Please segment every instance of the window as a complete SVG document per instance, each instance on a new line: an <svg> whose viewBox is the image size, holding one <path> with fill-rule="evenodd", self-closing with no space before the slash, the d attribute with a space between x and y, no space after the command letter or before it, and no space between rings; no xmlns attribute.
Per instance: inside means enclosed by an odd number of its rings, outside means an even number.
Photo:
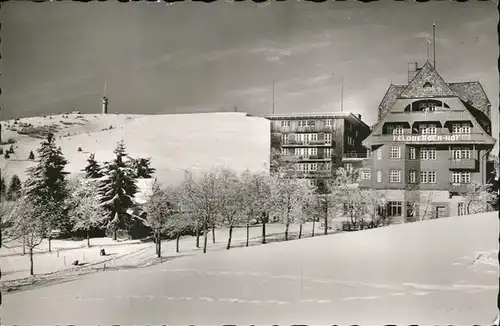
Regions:
<svg viewBox="0 0 500 326"><path fill-rule="evenodd" d="M437 158L436 148L422 148L420 151L420 159L423 160L436 160Z"/></svg>
<svg viewBox="0 0 500 326"><path fill-rule="evenodd" d="M308 179L309 185L315 187L313 186L317 186L317 180L315 179Z"/></svg>
<svg viewBox="0 0 500 326"><path fill-rule="evenodd" d="M419 204L412 202L407 202L406 216L407 218L416 217L415 215L417 206Z"/></svg>
<svg viewBox="0 0 500 326"><path fill-rule="evenodd" d="M416 183L416 170L410 170L409 173L408 178L408 182L411 183Z"/></svg>
<svg viewBox="0 0 500 326"><path fill-rule="evenodd" d="M299 120L298 123L298 127L302 127L306 126L306 121Z"/></svg>
<svg viewBox="0 0 500 326"><path fill-rule="evenodd" d="M420 134L436 134L437 132L437 125L435 124L421 124L419 127Z"/></svg>
<svg viewBox="0 0 500 326"><path fill-rule="evenodd" d="M323 165L325 171L330 171L331 169L331 163L326 163L325 165L324 163L324 167Z"/></svg>
<svg viewBox="0 0 500 326"><path fill-rule="evenodd" d="M371 178L371 170L367 169L363 169L362 171L361 169L361 179L364 180L370 180Z"/></svg>
<svg viewBox="0 0 500 326"><path fill-rule="evenodd" d="M455 134L470 133L471 131L471 127L470 123L453 123L452 128L452 133Z"/></svg>
<svg viewBox="0 0 500 326"><path fill-rule="evenodd" d="M330 148L325 148L324 153L325 158L330 158L332 154L332 149Z"/></svg>
<svg viewBox="0 0 500 326"><path fill-rule="evenodd" d="M284 148L281 148L281 154L284 155L288 155L288 149Z"/></svg>
<svg viewBox="0 0 500 326"><path fill-rule="evenodd" d="M401 148L398 146L391 146L390 149L390 154L389 158L392 159L397 159L401 158Z"/></svg>
<svg viewBox="0 0 500 326"><path fill-rule="evenodd" d="M325 125L328 126L332 126L332 120L331 119L327 119L325 122Z"/></svg>
<svg viewBox="0 0 500 326"><path fill-rule="evenodd" d="M314 120L310 120L308 121L307 122L307 126L314 127L315 125L315 121Z"/></svg>
<svg viewBox="0 0 500 326"><path fill-rule="evenodd" d="M400 135L404 133L404 130L403 125L395 125L393 132L393 134Z"/></svg>
<svg viewBox="0 0 500 326"><path fill-rule="evenodd" d="M359 131L357 130L356 129L355 134L356 138L359 137Z"/></svg>
<svg viewBox="0 0 500 326"><path fill-rule="evenodd" d="M452 183L457 184L459 184L470 183L471 179L471 173L469 172L453 172L452 175Z"/></svg>
<svg viewBox="0 0 500 326"><path fill-rule="evenodd" d="M459 203L458 204L458 216L466 215L466 210L465 203L461 202Z"/></svg>
<svg viewBox="0 0 500 326"><path fill-rule="evenodd" d="M427 184L432 183L436 183L436 171L421 171L420 174L420 183Z"/></svg>
<svg viewBox="0 0 500 326"><path fill-rule="evenodd" d="M408 147L408 158L411 160L415 160L416 158L416 148L414 147Z"/></svg>
<svg viewBox="0 0 500 326"><path fill-rule="evenodd" d="M396 201L389 201L387 206L387 210L388 216L393 217L403 216L402 215L402 202Z"/></svg>
<svg viewBox="0 0 500 326"><path fill-rule="evenodd" d="M452 158L455 160L466 159L470 159L471 157L471 149L466 147L457 147L452 149Z"/></svg>
<svg viewBox="0 0 500 326"><path fill-rule="evenodd" d="M312 156L317 156L317 148L311 148L309 149L310 153L308 153Z"/></svg>
<svg viewBox="0 0 500 326"><path fill-rule="evenodd" d="M287 144L289 141L289 135L287 134L283 134L282 137L282 142L283 144Z"/></svg>
<svg viewBox="0 0 500 326"><path fill-rule="evenodd" d="M318 139L318 134L314 133L315 134L309 134L310 140L313 141L317 141Z"/></svg>
<svg viewBox="0 0 500 326"><path fill-rule="evenodd" d="M310 163L310 171L317 171L317 163Z"/></svg>
<svg viewBox="0 0 500 326"><path fill-rule="evenodd" d="M428 173L428 179L429 183L436 183L436 171L430 171L426 172Z"/></svg>
<svg viewBox="0 0 500 326"><path fill-rule="evenodd" d="M332 134L327 133L325 134L324 135L325 143L327 144L331 144L332 140Z"/></svg>
<svg viewBox="0 0 500 326"><path fill-rule="evenodd" d="M389 178L389 182L394 183L400 183L401 181L401 170L390 170Z"/></svg>
<svg viewBox="0 0 500 326"><path fill-rule="evenodd" d="M353 165L350 163L346 163L344 166L347 171L352 171L353 169Z"/></svg>
<svg viewBox="0 0 500 326"><path fill-rule="evenodd" d="M429 82L425 82L423 86L423 88L428 88L432 87L432 84Z"/></svg>
<svg viewBox="0 0 500 326"><path fill-rule="evenodd" d="M376 175L377 181L378 183L382 182L382 171L378 170Z"/></svg>
<svg viewBox="0 0 500 326"><path fill-rule="evenodd" d="M394 132L394 126L392 125L388 125L387 128L387 134L393 134Z"/></svg>
<svg viewBox="0 0 500 326"><path fill-rule="evenodd" d="M376 158L378 159L382 159L382 147L381 147L377 149L376 150Z"/></svg>
<svg viewBox="0 0 500 326"><path fill-rule="evenodd" d="M290 125L290 121L288 120L283 120L285 121L281 121L281 127L289 127Z"/></svg>

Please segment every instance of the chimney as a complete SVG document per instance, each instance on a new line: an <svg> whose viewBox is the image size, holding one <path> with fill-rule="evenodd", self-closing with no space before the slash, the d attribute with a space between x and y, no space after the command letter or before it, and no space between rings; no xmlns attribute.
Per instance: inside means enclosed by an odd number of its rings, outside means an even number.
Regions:
<svg viewBox="0 0 500 326"><path fill-rule="evenodd" d="M418 67L418 63L417 62L413 62L408 64L408 83L412 82L411 81L415 76L415 75L422 69Z"/></svg>
<svg viewBox="0 0 500 326"><path fill-rule="evenodd" d="M357 115L359 120L361 120L362 116L363 115L359 114Z"/></svg>

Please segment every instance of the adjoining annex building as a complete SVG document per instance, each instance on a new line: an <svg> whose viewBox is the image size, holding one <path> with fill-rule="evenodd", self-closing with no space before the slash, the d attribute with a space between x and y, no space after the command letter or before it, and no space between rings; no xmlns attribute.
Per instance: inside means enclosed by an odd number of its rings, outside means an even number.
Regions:
<svg viewBox="0 0 500 326"><path fill-rule="evenodd" d="M496 141L492 136L491 115L491 104L479 81L452 83L446 83L429 61L422 66L409 69L408 85L390 85L378 108L378 122L373 126L370 134L362 143L371 153L363 161L363 167L360 171L360 187L368 187L385 192L387 215L397 218L414 218L423 214L433 217L445 217L465 214L464 199L457 195L465 190L466 185L472 182L490 183L487 165L488 157Z"/></svg>

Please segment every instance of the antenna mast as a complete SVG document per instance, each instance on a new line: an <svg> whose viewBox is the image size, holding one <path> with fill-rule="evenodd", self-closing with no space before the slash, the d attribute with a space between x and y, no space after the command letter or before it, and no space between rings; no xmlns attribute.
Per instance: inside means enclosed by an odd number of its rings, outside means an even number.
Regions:
<svg viewBox="0 0 500 326"><path fill-rule="evenodd" d="M272 114L275 114L275 82L273 77L272 86Z"/></svg>
<svg viewBox="0 0 500 326"><path fill-rule="evenodd" d="M436 25L437 24L433 23L433 56L434 68L436 68L436 57L435 59L436 52L436 48L435 29Z"/></svg>
<svg viewBox="0 0 500 326"><path fill-rule="evenodd" d="M343 112L343 92L344 88L343 75L341 78L341 108L340 108L341 110L339 111Z"/></svg>

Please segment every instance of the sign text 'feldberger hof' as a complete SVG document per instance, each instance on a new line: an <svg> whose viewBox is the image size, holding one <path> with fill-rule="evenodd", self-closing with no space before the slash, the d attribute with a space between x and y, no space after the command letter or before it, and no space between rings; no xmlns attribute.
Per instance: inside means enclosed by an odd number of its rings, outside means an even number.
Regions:
<svg viewBox="0 0 500 326"><path fill-rule="evenodd" d="M432 141L436 142L449 141L470 141L471 139L469 134L460 134L456 135L420 135L416 136L412 135L393 135L393 141L398 142L413 142Z"/></svg>

